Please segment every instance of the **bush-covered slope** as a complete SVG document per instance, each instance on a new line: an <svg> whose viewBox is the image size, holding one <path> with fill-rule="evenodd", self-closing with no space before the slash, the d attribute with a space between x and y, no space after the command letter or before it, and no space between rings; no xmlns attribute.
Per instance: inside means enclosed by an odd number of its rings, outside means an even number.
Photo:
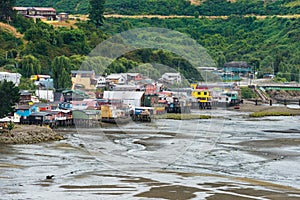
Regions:
<svg viewBox="0 0 300 200"><path fill-rule="evenodd" d="M298 81L300 70L300 53L299 49L300 43L300 19L296 18L289 19L285 18L272 17L264 19L258 19L254 17L246 17L232 16L227 19L218 19L212 20L205 18L197 19L193 18L185 19L159 19L155 18L149 19L145 18L141 19L128 19L108 18L102 28L101 26L102 31L83 21L77 24L78 29L56 28L42 22L34 23L30 20L21 17L12 23L20 32L24 34L24 42L16 37L6 30L0 30L0 45L2 48L0 52L0 67L10 63L15 64L15 69L28 76L33 69L29 68L32 65L23 65L29 62L39 66L42 73L51 74L54 66L62 60L68 60L61 64L65 68L66 74L72 69L78 69L81 65L84 58L94 47L109 36L132 28L145 27L160 27L178 31L185 33L207 49L210 55L218 67L222 67L225 62L236 61L246 61L261 75L265 73L276 73L278 79L285 79L288 81ZM125 55L115 62L105 71L106 73L119 72L125 72L144 63L160 63L181 71L186 78L197 80L199 77L191 67L189 63L183 60L180 56L156 49L142 49ZM90 69L100 61L96 58L88 64L86 69ZM61 56L67 57L61 60Z"/></svg>
<svg viewBox="0 0 300 200"><path fill-rule="evenodd" d="M276 14L289 14L300 13L300 5L298 0L293 1L289 0L265 1L259 0L251 0L253 1L243 0L230 1L224 0L210 0L204 1L199 5L191 4L191 1L179 0L106 0L106 13L112 13L125 14L129 15L146 14L173 15L217 15L246 14L271 15ZM35 6L52 7L56 8L58 12L65 11L63 12L86 14L88 9L88 0L17 0L17 6Z"/></svg>

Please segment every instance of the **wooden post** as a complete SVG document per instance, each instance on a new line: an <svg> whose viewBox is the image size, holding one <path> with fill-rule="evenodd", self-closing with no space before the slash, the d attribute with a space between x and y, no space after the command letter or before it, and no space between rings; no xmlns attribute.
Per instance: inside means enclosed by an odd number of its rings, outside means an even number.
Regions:
<svg viewBox="0 0 300 200"><path fill-rule="evenodd" d="M272 106L272 99L270 99L270 106Z"/></svg>

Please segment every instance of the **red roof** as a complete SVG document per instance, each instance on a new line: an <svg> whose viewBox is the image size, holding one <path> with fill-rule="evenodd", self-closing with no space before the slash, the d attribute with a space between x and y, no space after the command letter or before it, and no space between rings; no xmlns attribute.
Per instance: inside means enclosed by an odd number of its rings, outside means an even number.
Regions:
<svg viewBox="0 0 300 200"><path fill-rule="evenodd" d="M57 11L53 8L39 7L13 7L14 10L21 11L32 10L30 9L38 11L44 11L55 12Z"/></svg>

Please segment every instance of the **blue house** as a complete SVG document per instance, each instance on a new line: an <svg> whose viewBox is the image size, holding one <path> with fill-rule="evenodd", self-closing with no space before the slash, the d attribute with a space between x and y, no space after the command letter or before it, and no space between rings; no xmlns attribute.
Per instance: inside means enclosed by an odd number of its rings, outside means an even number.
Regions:
<svg viewBox="0 0 300 200"><path fill-rule="evenodd" d="M20 105L16 108L16 112L15 113L20 116L20 124L29 122L29 116L33 113L37 113L38 111L38 107L35 105Z"/></svg>

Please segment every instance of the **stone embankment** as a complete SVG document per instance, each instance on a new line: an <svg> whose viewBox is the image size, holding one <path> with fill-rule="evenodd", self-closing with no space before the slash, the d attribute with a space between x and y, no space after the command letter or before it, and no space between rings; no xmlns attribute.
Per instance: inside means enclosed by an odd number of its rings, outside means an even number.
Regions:
<svg viewBox="0 0 300 200"><path fill-rule="evenodd" d="M14 128L14 129L10 131L6 130L1 130L0 133L0 144L31 144L35 143L51 141L55 141L64 139L65 138L61 135L60 135L51 129L47 127L43 126L23 125L19 125Z"/></svg>

